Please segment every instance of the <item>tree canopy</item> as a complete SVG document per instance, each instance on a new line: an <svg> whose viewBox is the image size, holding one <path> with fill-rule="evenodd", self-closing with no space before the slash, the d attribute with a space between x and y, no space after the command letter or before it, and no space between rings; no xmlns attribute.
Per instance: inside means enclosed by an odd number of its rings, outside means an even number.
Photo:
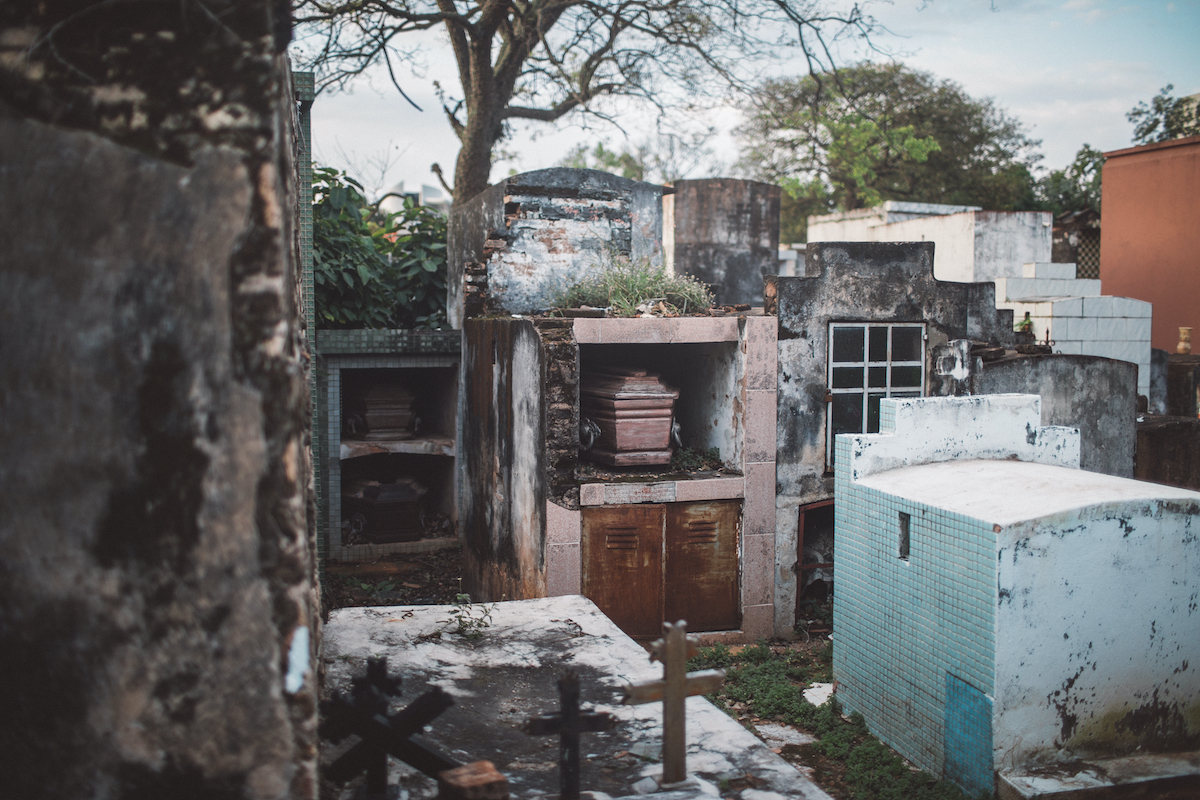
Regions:
<svg viewBox="0 0 1200 800"><path fill-rule="evenodd" d="M746 104L747 122L737 131L744 147L739 169L752 177L779 183L789 191L784 203L783 237L799 238L807 215L867 207L884 200L976 205L992 210L1019 210L1039 207L1031 169L1038 159L1037 142L1028 137L1022 124L986 99L973 99L957 84L899 64L866 62L843 68L822 80L809 76L764 81Z"/></svg>
<svg viewBox="0 0 1200 800"><path fill-rule="evenodd" d="M1200 103L1196 96L1179 98L1172 97L1173 84L1168 84L1148 104L1142 101L1126 115L1127 119L1136 125L1133 140L1135 144L1145 144L1189 136L1200 135Z"/></svg>
<svg viewBox="0 0 1200 800"><path fill-rule="evenodd" d="M343 85L368 69L382 64L403 94L401 66L420 47L410 34L440 27L449 38L457 66L459 90L442 90L443 110L460 143L451 193L459 203L487 187L494 146L517 120L554 121L576 110L598 113L597 99L619 95L640 97L661 105L670 97L713 100L722 96L717 86L749 85L751 65L795 51L805 55L811 72L818 73L831 65L835 40L868 35L876 26L859 4L846 0L484 0L294 0L300 35L314 45L307 60L317 70L319 87ZM826 2L845 2L839 11Z"/></svg>
<svg viewBox="0 0 1200 800"><path fill-rule="evenodd" d="M1064 169L1052 171L1038 182L1037 192L1044 209L1050 211L1056 216L1065 212L1085 210L1089 208L1098 212L1101 210L1101 186L1102 170L1105 160L1103 153L1085 143L1077 153L1073 162Z"/></svg>

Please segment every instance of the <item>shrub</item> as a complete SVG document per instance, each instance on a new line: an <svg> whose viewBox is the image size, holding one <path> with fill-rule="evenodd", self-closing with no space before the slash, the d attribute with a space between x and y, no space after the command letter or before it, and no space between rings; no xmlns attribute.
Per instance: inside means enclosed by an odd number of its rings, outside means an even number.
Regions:
<svg viewBox="0 0 1200 800"><path fill-rule="evenodd" d="M360 183L331 167L314 168L313 238L314 288L318 328L438 328L446 323L446 221L439 214L406 201L403 211L380 217L377 208L365 200Z"/></svg>

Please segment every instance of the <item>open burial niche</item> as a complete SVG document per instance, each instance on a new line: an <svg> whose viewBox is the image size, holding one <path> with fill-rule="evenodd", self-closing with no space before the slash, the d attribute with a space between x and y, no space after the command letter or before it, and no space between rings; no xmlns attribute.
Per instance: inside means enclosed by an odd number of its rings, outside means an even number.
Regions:
<svg viewBox="0 0 1200 800"><path fill-rule="evenodd" d="M386 369L342 369L341 443L341 541L343 545L396 543L444 534L454 511L453 468L456 392L453 370L440 368Z"/></svg>
<svg viewBox="0 0 1200 800"><path fill-rule="evenodd" d="M674 452L681 446L700 453L716 449L724 466L740 472L742 412L738 382L737 345L736 341L663 344L586 344L579 347L580 361L581 457L583 461L647 471L667 470Z"/></svg>

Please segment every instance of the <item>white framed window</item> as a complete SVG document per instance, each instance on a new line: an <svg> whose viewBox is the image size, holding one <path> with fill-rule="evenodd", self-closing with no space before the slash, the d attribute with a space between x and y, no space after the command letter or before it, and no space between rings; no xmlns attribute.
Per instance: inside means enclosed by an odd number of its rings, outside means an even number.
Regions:
<svg viewBox="0 0 1200 800"><path fill-rule="evenodd" d="M827 464L833 465L833 444L837 433L874 433L879 431L880 400L886 397L923 397L925 382L925 325L921 323L830 323L827 385L832 397L827 412Z"/></svg>

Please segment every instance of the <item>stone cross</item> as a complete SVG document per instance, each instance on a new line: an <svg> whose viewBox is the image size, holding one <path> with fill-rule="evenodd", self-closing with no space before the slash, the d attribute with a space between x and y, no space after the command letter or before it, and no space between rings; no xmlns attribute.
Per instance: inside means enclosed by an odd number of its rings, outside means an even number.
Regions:
<svg viewBox="0 0 1200 800"><path fill-rule="evenodd" d="M559 767L560 777L560 800L580 800L580 771L579 754L580 734L584 732L597 732L612 729L616 723L615 719L608 713L581 713L579 707L579 677L575 670L569 669L558 683L560 695L560 713L533 717L523 725L523 730L530 735L558 734L560 738Z"/></svg>
<svg viewBox="0 0 1200 800"><path fill-rule="evenodd" d="M625 696L622 702L628 705L641 704L659 701L663 702L663 741L662 760L663 764L662 785L676 784L687 780L685 724L686 697L710 693L722 685L725 675L724 670L708 670L692 673L686 673L686 659L699 653L695 638L686 636L686 623L682 620L675 624L664 623L664 637L652 644L651 660L663 662L665 679L638 684L626 684L623 688Z"/></svg>

